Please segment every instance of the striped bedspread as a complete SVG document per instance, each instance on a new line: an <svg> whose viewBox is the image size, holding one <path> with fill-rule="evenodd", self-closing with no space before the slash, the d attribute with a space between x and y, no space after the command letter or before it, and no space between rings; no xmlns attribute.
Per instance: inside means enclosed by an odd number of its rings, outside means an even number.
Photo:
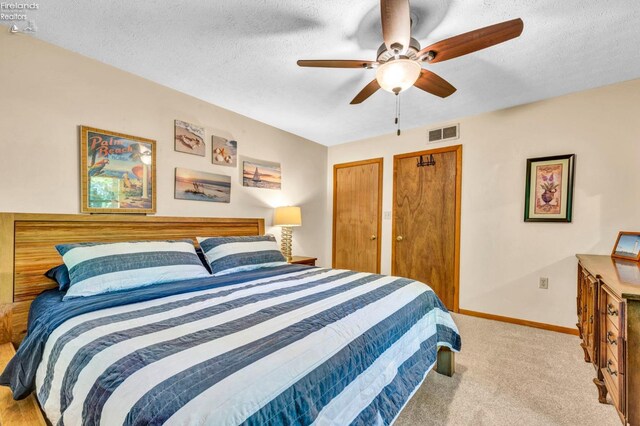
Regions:
<svg viewBox="0 0 640 426"><path fill-rule="evenodd" d="M61 323L48 336L35 377L37 397L53 425L153 425L158 424L181 425L296 425L391 424L435 363L438 344L459 350L460 338L452 318L428 286L408 279L338 270L290 266L227 285L198 289L83 313Z"/></svg>

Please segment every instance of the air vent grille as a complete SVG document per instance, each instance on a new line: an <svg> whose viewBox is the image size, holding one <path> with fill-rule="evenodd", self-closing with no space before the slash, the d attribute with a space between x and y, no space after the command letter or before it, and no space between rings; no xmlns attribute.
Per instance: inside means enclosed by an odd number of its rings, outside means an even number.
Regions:
<svg viewBox="0 0 640 426"><path fill-rule="evenodd" d="M451 140L459 138L459 124L453 125L435 129L428 130L428 139L429 143L433 143L441 141Z"/></svg>
<svg viewBox="0 0 640 426"><path fill-rule="evenodd" d="M442 140L442 129L437 129L433 130L430 130L428 134L429 134L429 142L434 142Z"/></svg>

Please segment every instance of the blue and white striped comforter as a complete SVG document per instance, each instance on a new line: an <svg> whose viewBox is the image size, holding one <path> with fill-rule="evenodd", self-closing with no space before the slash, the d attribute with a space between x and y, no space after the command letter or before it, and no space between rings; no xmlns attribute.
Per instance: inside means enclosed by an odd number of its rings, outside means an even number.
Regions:
<svg viewBox="0 0 640 426"><path fill-rule="evenodd" d="M347 271L293 266L280 268L259 278L228 285L183 292L159 298L84 313L59 324L47 338L35 379L38 398L53 425L147 425L151 424L194 425L276 424L361 425L390 424L433 366L439 344L459 351L460 337L450 314L427 285L407 279Z"/></svg>

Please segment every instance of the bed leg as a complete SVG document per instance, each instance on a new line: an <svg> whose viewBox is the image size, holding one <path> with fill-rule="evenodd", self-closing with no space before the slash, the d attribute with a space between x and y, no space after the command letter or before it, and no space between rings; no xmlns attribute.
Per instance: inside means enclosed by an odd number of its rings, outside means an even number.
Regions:
<svg viewBox="0 0 640 426"><path fill-rule="evenodd" d="M437 358L436 371L440 374L450 377L454 374L455 370L455 355L450 348L443 346L438 348Z"/></svg>

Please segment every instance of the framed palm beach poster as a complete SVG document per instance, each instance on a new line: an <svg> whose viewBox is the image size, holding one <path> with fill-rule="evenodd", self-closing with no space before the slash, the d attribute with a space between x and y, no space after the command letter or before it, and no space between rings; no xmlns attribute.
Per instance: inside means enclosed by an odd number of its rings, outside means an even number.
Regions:
<svg viewBox="0 0 640 426"><path fill-rule="evenodd" d="M572 217L574 172L575 154L563 155L528 159L526 173L525 204L524 221L529 222L571 222Z"/></svg>
<svg viewBox="0 0 640 426"><path fill-rule="evenodd" d="M81 213L129 213L152 214L156 212L156 142L153 140L85 126L80 126L81 180Z"/></svg>

